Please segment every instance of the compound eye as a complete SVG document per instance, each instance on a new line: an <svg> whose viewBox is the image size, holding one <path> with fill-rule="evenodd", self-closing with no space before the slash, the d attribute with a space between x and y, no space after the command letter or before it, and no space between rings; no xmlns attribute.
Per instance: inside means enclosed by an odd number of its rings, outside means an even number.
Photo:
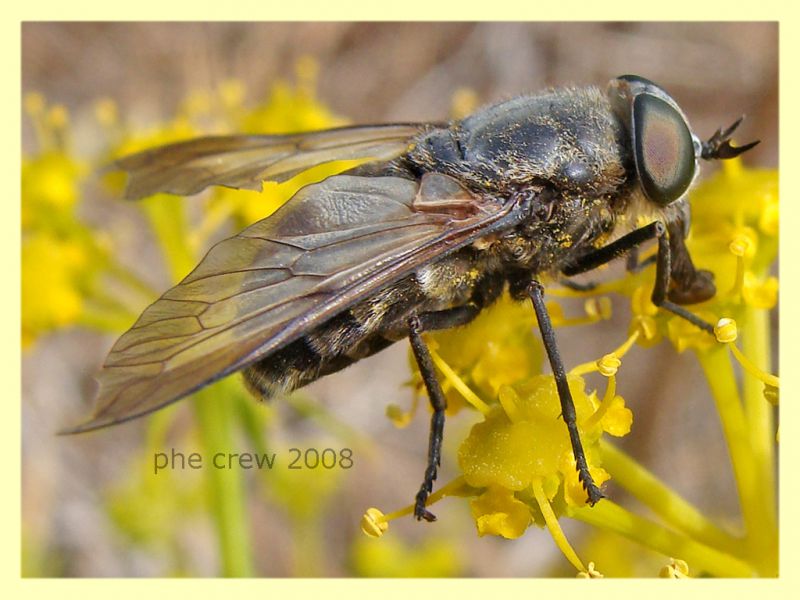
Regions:
<svg viewBox="0 0 800 600"><path fill-rule="evenodd" d="M635 75L629 74L625 74L627 75L622 75L617 78L618 79L626 81L630 83L635 83L640 84L643 86L652 86L660 89L659 86L652 81L643 77Z"/></svg>
<svg viewBox="0 0 800 600"><path fill-rule="evenodd" d="M633 129L634 155L637 172L644 192L651 201L664 206L679 198L691 184L695 173L695 153L691 134L684 118L675 108L665 101L651 94L643 93L635 97L633 107Z"/></svg>

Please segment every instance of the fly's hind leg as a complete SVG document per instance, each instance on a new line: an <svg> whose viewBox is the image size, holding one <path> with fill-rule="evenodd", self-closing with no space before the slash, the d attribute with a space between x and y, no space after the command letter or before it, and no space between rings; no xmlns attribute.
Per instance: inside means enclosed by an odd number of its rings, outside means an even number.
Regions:
<svg viewBox="0 0 800 600"><path fill-rule="evenodd" d="M426 508L427 499L432 490L440 463L445 419L446 400L436 375L434 364L427 346L421 336L421 332L450 328L468 323L478 314L479 310L474 304L442 311L425 313L411 317L408 322L410 343L431 403L433 411L431 419L427 464L422 485L416 496L414 514L417 520L435 521L436 517Z"/></svg>

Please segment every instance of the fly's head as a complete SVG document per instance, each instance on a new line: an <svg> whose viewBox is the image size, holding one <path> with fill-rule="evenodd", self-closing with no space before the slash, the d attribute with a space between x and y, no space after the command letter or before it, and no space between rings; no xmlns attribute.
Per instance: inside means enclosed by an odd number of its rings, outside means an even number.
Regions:
<svg viewBox="0 0 800 600"><path fill-rule="evenodd" d="M624 75L610 81L607 92L612 109L626 130L635 173L635 180L631 197L637 200L629 204L629 227L639 215L653 216L667 223L672 254L670 299L680 304L690 304L709 299L716 292L711 272L695 270L684 242L689 230L690 216L689 206L685 199L686 192L699 173L699 160L732 159L760 143L756 141L738 147L731 145L730 138L742 120L742 117L725 130L721 128L705 142L692 132L685 115L672 97L652 81L633 75Z"/></svg>
<svg viewBox="0 0 800 600"><path fill-rule="evenodd" d="M721 127L708 141L703 142L691 129L684 113L670 95L654 82L635 75L623 75L610 82L607 91L614 113L626 129L635 167L636 177L641 190L649 202L656 206L664 208L681 199L698 174L700 160L731 159L760 143L755 141L739 147L732 146L729 139L742 121L742 117L724 131Z"/></svg>

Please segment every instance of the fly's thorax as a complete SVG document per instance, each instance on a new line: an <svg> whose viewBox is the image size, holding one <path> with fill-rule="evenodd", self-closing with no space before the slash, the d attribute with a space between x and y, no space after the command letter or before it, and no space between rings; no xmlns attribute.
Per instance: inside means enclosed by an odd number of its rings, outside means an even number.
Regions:
<svg viewBox="0 0 800 600"><path fill-rule="evenodd" d="M481 248L487 257L491 256L495 262L485 258L486 265L499 264L504 271L523 270L533 274L556 271L580 255L601 244L616 227L618 198L609 196L587 197L568 195L549 195L545 189L541 194L542 200L533 201L530 216L517 226L503 233L481 241Z"/></svg>
<svg viewBox="0 0 800 600"><path fill-rule="evenodd" d="M542 184L564 192L589 196L597 196L615 193L635 171L624 130L605 95L595 87L552 90L539 95L520 97L484 108L446 129L436 129L420 135L407 159L422 170L435 170L452 175L468 183L470 187L505 191L527 185Z"/></svg>

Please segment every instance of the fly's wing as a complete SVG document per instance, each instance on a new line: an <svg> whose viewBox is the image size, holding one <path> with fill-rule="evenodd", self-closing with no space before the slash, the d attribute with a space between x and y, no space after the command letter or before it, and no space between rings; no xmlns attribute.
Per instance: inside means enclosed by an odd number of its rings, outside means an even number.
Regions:
<svg viewBox="0 0 800 600"><path fill-rule="evenodd" d="M518 220L514 202L504 203L471 195L448 176L426 174L420 182L396 177L335 176L306 187L276 213L213 247L194 271L145 310L134 326L115 343L99 376L100 390L94 417L69 432L85 431L120 422L155 410L231 372L238 370L300 337L311 328L425 264L494 231L512 226Z"/></svg>
<svg viewBox="0 0 800 600"><path fill-rule="evenodd" d="M244 135L204 137L159 147L121 158L113 165L130 173L125 195L127 199L136 199L160 192L187 195L195 194L212 185L259 190L265 180L282 182L301 172L317 165L333 161L366 159L375 160L389 160L407 151L413 137L430 125L420 124L398 124L390 125L345 127L301 134L281 135Z"/></svg>

